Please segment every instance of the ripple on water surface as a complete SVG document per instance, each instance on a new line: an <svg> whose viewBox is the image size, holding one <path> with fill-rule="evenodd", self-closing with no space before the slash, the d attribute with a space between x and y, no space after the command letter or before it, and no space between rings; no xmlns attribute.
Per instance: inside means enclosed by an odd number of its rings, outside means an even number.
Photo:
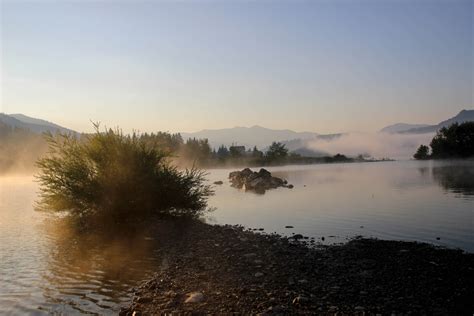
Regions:
<svg viewBox="0 0 474 316"><path fill-rule="evenodd" d="M325 236L325 243L340 241L355 235L373 236L390 239L417 240L474 251L474 162L455 162L443 163L406 161L406 162L296 166L269 168L274 175L288 179L296 187L292 190L284 189L270 190L264 195L257 195L236 190L226 183L216 187L216 195L210 199L210 206L218 208L207 219L212 222L243 225L249 227L264 227L265 231L285 234L298 233L317 238ZM0 314L22 315L27 314L116 314L119 308L130 300L131 288L166 263L166 258L160 258L157 243L141 233L122 233L100 232L88 234L78 233L63 220L51 220L45 214L33 211L37 188L31 177L3 177L0 186ZM231 170L222 169L210 171L210 181L225 180ZM284 229L288 225L295 226L291 229Z"/></svg>

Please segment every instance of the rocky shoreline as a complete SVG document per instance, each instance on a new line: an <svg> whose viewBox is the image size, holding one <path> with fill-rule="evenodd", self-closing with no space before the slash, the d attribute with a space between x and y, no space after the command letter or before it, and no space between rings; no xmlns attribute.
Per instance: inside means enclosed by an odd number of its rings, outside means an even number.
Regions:
<svg viewBox="0 0 474 316"><path fill-rule="evenodd" d="M157 251L163 259L159 272L151 278L134 289L134 298L130 305L121 310L120 315L190 314L261 314L372 315L473 315L474 303L472 299L474 274L474 254L452 249L445 249L421 243L356 238L343 245L323 246L304 238L288 238L273 234L262 234L247 230L239 226L226 226L211 225L196 221L170 221L158 223L154 230L158 244Z"/></svg>

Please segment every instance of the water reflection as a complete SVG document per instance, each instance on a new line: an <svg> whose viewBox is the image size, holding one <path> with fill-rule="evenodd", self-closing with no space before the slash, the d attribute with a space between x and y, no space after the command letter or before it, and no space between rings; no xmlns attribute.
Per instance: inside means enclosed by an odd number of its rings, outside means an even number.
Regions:
<svg viewBox="0 0 474 316"><path fill-rule="evenodd" d="M432 167L432 173L433 177L439 184L442 187L447 191L463 195L468 196L474 195L474 167L467 165L461 165L459 166L448 166Z"/></svg>
<svg viewBox="0 0 474 316"><path fill-rule="evenodd" d="M276 176L285 178L296 187L292 190L283 188L268 191L264 196L246 193L231 187L228 182L216 188L216 195L210 198L210 205L218 209L209 215L214 223L241 224L248 227L264 228L266 232L286 234L298 233L317 238L326 237L324 243L336 242L355 235L373 236L385 239L417 240L474 251L474 233L472 223L474 196L474 161L454 162L406 161L399 162L277 167L268 169ZM175 251L194 250L181 243L188 239L189 229L180 224L129 229L103 229L86 232L79 231L66 219L53 219L33 210L32 206L37 197L37 187L31 178L4 178L0 178L0 314L63 314L116 314L121 305L127 305L132 287L159 269L166 268L167 256ZM209 181L225 180L232 169L219 169L210 171ZM286 225L295 227L287 230Z"/></svg>
<svg viewBox="0 0 474 316"><path fill-rule="evenodd" d="M325 237L324 243L343 241L347 237L359 235L390 239L417 240L450 247L460 247L470 251L474 250L472 225L474 161L399 161L396 162L273 167L267 168L275 176L284 178L294 185L294 190L280 189L270 190L263 196L245 193L226 185L217 187L215 196L211 197L210 204L218 209L210 216L211 222L238 224L253 228L263 228L268 232L275 232L285 235L289 235L298 233L319 238ZM231 170L219 170L211 171L210 181L222 180ZM341 236L338 240L327 236ZM287 225L293 226L293 229L285 229ZM439 194L445 190L448 194Z"/></svg>
<svg viewBox="0 0 474 316"><path fill-rule="evenodd" d="M160 221L151 219L146 223L134 226L120 227L109 225L92 228L86 231L77 229L77 224L67 218L46 218L42 229L50 242L49 252L45 261L46 267L42 276L43 280L41 289L46 303L39 308L49 312L62 314L81 313L102 315L107 314L115 314L124 306L129 303L132 295L133 287L160 269L167 268L168 257L178 248L183 251L187 246L184 244L192 230L188 227L192 222L173 220Z"/></svg>
<svg viewBox="0 0 474 316"><path fill-rule="evenodd" d="M160 261L154 250L156 245L154 239L150 237L146 229L140 230L98 229L87 232L77 230L72 222L67 219L47 219L44 225L44 232L51 242L50 249L46 262L46 268L43 274L43 296L48 304L42 307L50 312L54 312L67 314L81 312L103 314L116 313L120 305L126 304L130 298L130 292L132 287L145 278L159 266Z"/></svg>
<svg viewBox="0 0 474 316"><path fill-rule="evenodd" d="M424 178L427 176L429 176L430 172L430 168L426 166L424 167L419 167L418 170L420 174L421 177Z"/></svg>

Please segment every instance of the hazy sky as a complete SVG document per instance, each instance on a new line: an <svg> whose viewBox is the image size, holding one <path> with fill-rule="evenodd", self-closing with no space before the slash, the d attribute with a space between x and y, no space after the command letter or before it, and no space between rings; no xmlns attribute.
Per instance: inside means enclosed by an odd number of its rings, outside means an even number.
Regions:
<svg viewBox="0 0 474 316"><path fill-rule="evenodd" d="M398 1L194 1L190 2L126 1L1 1L1 112L20 113L49 120L80 131L91 130L89 120L100 121L108 125L144 131L194 131L207 128L260 125L272 128L286 128L324 133L346 131L373 131L395 122L434 123L454 115L463 108L473 108L473 1L446 0Z"/></svg>

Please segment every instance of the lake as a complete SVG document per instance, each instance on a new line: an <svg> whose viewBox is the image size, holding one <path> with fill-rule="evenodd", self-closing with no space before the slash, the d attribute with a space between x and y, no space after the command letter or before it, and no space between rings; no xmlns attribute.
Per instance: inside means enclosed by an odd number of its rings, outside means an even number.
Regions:
<svg viewBox="0 0 474 316"><path fill-rule="evenodd" d="M250 228L263 228L266 233L276 232L283 235L301 234L311 237L324 244L341 242L358 235L389 239L421 241L474 252L474 161L433 162L429 161L400 161L390 162L289 166L267 168L273 175L287 179L295 189L280 188L268 191L262 195L246 192L230 187L227 178L229 172L237 169L220 169L210 170L209 178L211 182L222 180L225 185L215 186L215 194L208 203L216 209L205 218L210 223L240 224ZM17 176L4 176L0 182L0 314L81 314L114 314L129 301L132 287L158 269L163 262L155 253L157 241L151 240L144 231L128 235L80 234L69 229L62 219L53 219L42 213L33 210L38 188L31 177Z"/></svg>

